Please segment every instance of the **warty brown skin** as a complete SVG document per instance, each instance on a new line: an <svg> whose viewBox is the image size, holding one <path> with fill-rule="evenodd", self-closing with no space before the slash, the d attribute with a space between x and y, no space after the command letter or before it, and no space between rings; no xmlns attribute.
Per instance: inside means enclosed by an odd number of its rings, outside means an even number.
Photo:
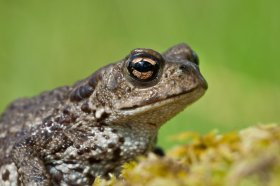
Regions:
<svg viewBox="0 0 280 186"><path fill-rule="evenodd" d="M33 98L26 98L17 100L10 104L0 119L0 185L91 185L96 176L108 177L109 172L118 176L122 164L140 155L146 154L154 148L158 130L162 124L174 116L203 95L207 88L207 83L199 72L197 55L185 44L179 44L169 49L162 55L151 49L135 49L125 58L119 62L104 67L85 79L78 82L72 86L66 86L45 92Z"/></svg>

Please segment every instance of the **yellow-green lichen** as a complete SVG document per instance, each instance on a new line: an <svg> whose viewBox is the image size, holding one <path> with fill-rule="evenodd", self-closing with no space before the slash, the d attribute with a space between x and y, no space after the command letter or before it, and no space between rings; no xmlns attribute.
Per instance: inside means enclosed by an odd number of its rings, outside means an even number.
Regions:
<svg viewBox="0 0 280 186"><path fill-rule="evenodd" d="M129 162L123 166L121 177L117 178L113 176L108 181L100 178L96 179L94 186L105 186L109 185L120 186L212 186L276 186L280 185L280 126L276 125L259 125L242 130L239 132L232 132L225 134L219 134L215 131L203 136L191 132L187 132L177 136L176 139L188 141L186 145L179 146L168 151L166 156L162 158L158 157L151 153L146 157L139 157L137 162Z"/></svg>

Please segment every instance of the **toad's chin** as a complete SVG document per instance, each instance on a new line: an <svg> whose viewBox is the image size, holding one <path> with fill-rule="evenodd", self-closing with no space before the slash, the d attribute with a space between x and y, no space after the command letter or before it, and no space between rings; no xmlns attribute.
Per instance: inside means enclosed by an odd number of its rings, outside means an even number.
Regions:
<svg viewBox="0 0 280 186"><path fill-rule="evenodd" d="M154 129L158 129L164 123L186 108L186 107L194 102L200 98L207 90L200 86L185 92L181 92L180 94L174 95L169 96L169 97L149 104L123 108L117 111L116 115L118 116L118 120L122 123L133 123L137 124L136 126L148 124L153 125Z"/></svg>

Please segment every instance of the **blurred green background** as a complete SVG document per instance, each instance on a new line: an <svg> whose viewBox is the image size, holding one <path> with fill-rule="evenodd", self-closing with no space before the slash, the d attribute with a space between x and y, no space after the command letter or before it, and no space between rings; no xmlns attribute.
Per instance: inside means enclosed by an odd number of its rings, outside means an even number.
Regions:
<svg viewBox="0 0 280 186"><path fill-rule="evenodd" d="M175 143L168 137L187 130L203 133L215 129L222 131L237 130L246 126L262 123L272 123L280 121L280 77L279 73L280 61L279 45L280 41L280 1L270 1L256 0L252 1L237 0L233 1L217 0L184 0L164 1L156 0L152 1L144 0L139 1L127 0L118 1L66 0L31 1L27 0L0 0L0 110L3 111L7 104L18 97L33 96L44 90L52 89L58 86L72 83L90 74L105 64L121 59L132 49L138 47L145 47L163 51L176 43L187 42L199 54L201 70L208 82L210 88L203 98L162 127L160 131L159 144L165 147L169 147Z"/></svg>

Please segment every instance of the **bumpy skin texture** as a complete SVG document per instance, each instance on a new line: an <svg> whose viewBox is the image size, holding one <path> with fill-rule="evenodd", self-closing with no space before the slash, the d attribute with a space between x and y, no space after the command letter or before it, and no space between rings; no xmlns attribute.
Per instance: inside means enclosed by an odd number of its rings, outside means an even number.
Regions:
<svg viewBox="0 0 280 186"><path fill-rule="evenodd" d="M207 84L199 72L197 55L186 45L180 44L171 48L161 55L150 49L135 49L125 58L119 62L104 67L85 79L78 82L72 86L66 86L45 92L33 98L26 98L17 100L11 104L2 115L0 119L0 185L90 185L96 176L108 177L109 172L118 176L122 164L133 159L138 155L145 154L154 148L158 130L162 124L202 96L207 88ZM153 76L149 76L148 70L154 72ZM139 74L138 69L146 72ZM130 63L133 68L128 67ZM146 66L136 66L145 64Z"/></svg>

